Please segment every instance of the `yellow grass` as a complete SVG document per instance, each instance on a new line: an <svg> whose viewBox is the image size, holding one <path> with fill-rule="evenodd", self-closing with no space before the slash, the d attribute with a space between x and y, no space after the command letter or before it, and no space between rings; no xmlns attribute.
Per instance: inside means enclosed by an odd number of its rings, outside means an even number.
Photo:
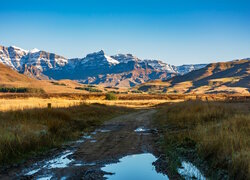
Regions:
<svg viewBox="0 0 250 180"><path fill-rule="evenodd" d="M173 159L173 165L175 165L178 160L177 152L187 157L192 157L193 154L188 154L190 148L198 152L199 157L208 163L211 168L211 175L218 176L218 178L210 178L213 179L224 179L225 176L218 171L217 175L215 170L222 170L222 169L228 173L230 179L250 179L250 138L249 134L250 130L250 106L248 102L242 103L211 102L193 101L172 104L166 104L166 106L162 106L155 118L155 122L159 129L163 132L164 139L162 146L167 154ZM171 152L175 152L175 154L171 154Z"/></svg>
<svg viewBox="0 0 250 180"><path fill-rule="evenodd" d="M193 85L194 84L190 81L184 81L186 82L182 82L177 84L172 87L168 88L167 91L169 93L177 92L182 94L183 93L187 92Z"/></svg>
<svg viewBox="0 0 250 180"><path fill-rule="evenodd" d="M47 99L39 98L34 97L36 98L30 97L32 98L18 99L0 99L0 111L17 110L29 109L36 108L42 108L47 107L48 103L52 103L52 107L57 107L55 108L62 107L68 107L78 105L83 101L81 100L74 100L70 99L54 98Z"/></svg>
<svg viewBox="0 0 250 180"><path fill-rule="evenodd" d="M163 103L170 102L179 102L184 100L131 100L114 100L110 101L110 100L93 99L83 100L77 99L57 98L51 98L47 99L36 97L31 97L29 98L5 99L0 99L0 111L17 110L29 109L36 108L43 108L47 107L48 103L51 103L53 108L65 107L69 107L78 105L82 103L92 104L97 103L112 106L117 106L135 108L142 108L155 106Z"/></svg>
<svg viewBox="0 0 250 180"><path fill-rule="evenodd" d="M224 83L231 82L231 83L238 82L240 79L240 77L226 77L228 78L224 78L212 79L208 81L210 82L214 82L212 83L216 82L220 82Z"/></svg>
<svg viewBox="0 0 250 180"><path fill-rule="evenodd" d="M105 121L117 115L118 115L133 111L131 109L119 107L96 104L89 105L87 104L80 104L82 105L65 108L54 108L50 109L46 108L37 108L26 110L12 111L0 112L0 170L5 165L18 162L25 159L44 152L52 148L57 147L67 141L78 139L82 134L82 133L95 128L100 125Z"/></svg>
<svg viewBox="0 0 250 180"><path fill-rule="evenodd" d="M92 103L106 104L104 105L117 106L133 108L143 108L155 106L161 104L168 102L180 102L184 100L116 100L112 101L106 100L86 100L85 103L94 104Z"/></svg>

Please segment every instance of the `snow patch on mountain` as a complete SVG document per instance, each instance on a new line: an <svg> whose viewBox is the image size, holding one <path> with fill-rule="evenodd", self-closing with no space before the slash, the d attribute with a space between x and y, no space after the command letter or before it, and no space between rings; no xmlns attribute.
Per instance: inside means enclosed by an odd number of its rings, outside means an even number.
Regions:
<svg viewBox="0 0 250 180"><path fill-rule="evenodd" d="M28 52L32 53L36 53L40 51L39 49L35 48L34 48Z"/></svg>
<svg viewBox="0 0 250 180"><path fill-rule="evenodd" d="M169 72L170 73L178 73L174 70L174 66L171 65L163 62L159 60L143 60L146 61L148 64L149 65L156 69Z"/></svg>
<svg viewBox="0 0 250 180"><path fill-rule="evenodd" d="M114 65L119 64L119 61L118 61L107 55L105 53L102 49L101 51L92 53L87 55L84 59L83 57L82 64L86 64L88 66L92 66L96 65L96 66L108 64L110 65Z"/></svg>
<svg viewBox="0 0 250 180"><path fill-rule="evenodd" d="M131 61L137 61L135 62L140 61L139 59L131 54L118 54L110 57L112 57L112 58L117 60L118 62L123 63L127 63Z"/></svg>
<svg viewBox="0 0 250 180"><path fill-rule="evenodd" d="M109 63L114 64L119 64L119 61L116 60L110 57L111 56L104 55L104 56Z"/></svg>
<svg viewBox="0 0 250 180"><path fill-rule="evenodd" d="M205 67L207 64L196 64L192 65L194 64L188 64L190 65L186 65L176 66L175 71L179 73L177 74L183 75L195 70L197 70Z"/></svg>
<svg viewBox="0 0 250 180"><path fill-rule="evenodd" d="M24 51L22 52L28 53L28 51L16 46L9 46L17 50Z"/></svg>

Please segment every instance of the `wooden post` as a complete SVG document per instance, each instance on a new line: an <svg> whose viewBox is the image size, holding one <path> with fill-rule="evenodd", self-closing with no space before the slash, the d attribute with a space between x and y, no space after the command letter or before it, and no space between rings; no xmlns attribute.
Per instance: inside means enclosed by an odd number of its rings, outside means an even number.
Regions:
<svg viewBox="0 0 250 180"><path fill-rule="evenodd" d="M51 103L48 103L47 105L48 109L51 109L52 106Z"/></svg>

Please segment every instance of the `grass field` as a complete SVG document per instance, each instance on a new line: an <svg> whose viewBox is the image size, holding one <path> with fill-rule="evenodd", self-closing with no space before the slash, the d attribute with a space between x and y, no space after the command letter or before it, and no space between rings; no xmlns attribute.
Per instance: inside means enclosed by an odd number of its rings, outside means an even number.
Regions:
<svg viewBox="0 0 250 180"><path fill-rule="evenodd" d="M32 98L28 98L22 99L24 98L10 99L0 99L0 111L17 110L29 109L36 108L43 108L47 107L48 103L51 103L54 108L62 107L66 107L75 106L80 104L84 101L80 100L73 99L55 98L35 98L30 97Z"/></svg>
<svg viewBox="0 0 250 180"><path fill-rule="evenodd" d="M162 136L160 143L162 149L171 160L168 168L174 172L178 166L182 157L198 159L192 155L196 154L202 161L207 162L210 170L209 175L215 178L226 176L228 171L230 179L245 179L250 178L249 170L250 154L250 104L247 96L211 95L168 95L160 94L156 95L140 94L113 94L115 97L108 101L106 94L44 94L40 95L28 94L6 94L0 97L0 166L24 160L39 153L43 153L51 148L60 146L67 141L79 138L82 132L87 131L101 124L112 117L142 108L156 108L158 112L154 118L154 122ZM47 108L49 102L52 106L52 109ZM212 100L220 100L216 102Z"/></svg>
<svg viewBox="0 0 250 180"><path fill-rule="evenodd" d="M198 157L209 164L210 170L210 175L214 178L223 178L223 171L228 172L230 179L250 179L250 103L236 103L214 102L189 101L175 104L167 104L160 109L155 119L155 123L162 132L161 146L166 153L173 161L171 162L172 170L176 169L180 162L180 158L176 158L183 156L192 159L193 154L198 153Z"/></svg>
<svg viewBox="0 0 250 180"><path fill-rule="evenodd" d="M95 103L107 105L112 106L128 107L133 108L141 108L150 107L164 103L169 102L179 102L183 100L130 100L107 100L97 99L79 100L75 99L55 98L27 98L25 99L19 98L15 99L0 99L0 111L18 110L22 110L36 108L46 108L50 102L53 108L66 107L76 106L82 103L89 104L95 104Z"/></svg>
<svg viewBox="0 0 250 180"><path fill-rule="evenodd" d="M43 152L51 148L60 146L64 142L78 138L82 132L95 127L101 124L106 120L118 115L131 111L130 109L112 106L108 106L97 104L81 104L81 105L64 108L54 108L50 109L46 108L14 111L0 112L0 165L4 165L18 161L23 160L32 155Z"/></svg>

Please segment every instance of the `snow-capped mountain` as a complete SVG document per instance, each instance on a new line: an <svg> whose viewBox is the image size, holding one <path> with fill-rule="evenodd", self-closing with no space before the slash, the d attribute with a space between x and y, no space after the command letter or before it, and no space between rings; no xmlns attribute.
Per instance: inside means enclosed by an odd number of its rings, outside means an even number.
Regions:
<svg viewBox="0 0 250 180"><path fill-rule="evenodd" d="M29 51L13 46L8 47L0 46L0 62L19 72L38 79L70 79L85 83L100 84L107 86L111 85L114 86L126 86L130 87L150 80L159 79L165 80L171 77L184 74L196 69L204 67L206 65L194 65L174 66L159 60L142 60L131 54L120 54L112 56L108 56L103 50L89 54L83 58L68 59L62 56L36 49L29 50Z"/></svg>
<svg viewBox="0 0 250 180"><path fill-rule="evenodd" d="M47 69L49 69L61 67L66 65L68 61L67 59L61 56L59 56L55 54L43 51L41 51L37 49L36 48L29 51L13 46L7 47L0 46L0 62L9 66L14 69L19 70L17 71L22 71L24 67L24 65L31 66L36 66L39 70L43 71Z"/></svg>
<svg viewBox="0 0 250 180"><path fill-rule="evenodd" d="M28 53L28 51L22 49L17 47L13 46L8 47L0 46L0 62L1 62L6 65L16 70L20 70L24 63L25 63L24 58Z"/></svg>
<svg viewBox="0 0 250 180"><path fill-rule="evenodd" d="M206 66L208 64L188 64L190 65L185 65L177 66L173 68L176 73L177 71L179 75L183 75L188 73L194 70L197 70L202 68Z"/></svg>

